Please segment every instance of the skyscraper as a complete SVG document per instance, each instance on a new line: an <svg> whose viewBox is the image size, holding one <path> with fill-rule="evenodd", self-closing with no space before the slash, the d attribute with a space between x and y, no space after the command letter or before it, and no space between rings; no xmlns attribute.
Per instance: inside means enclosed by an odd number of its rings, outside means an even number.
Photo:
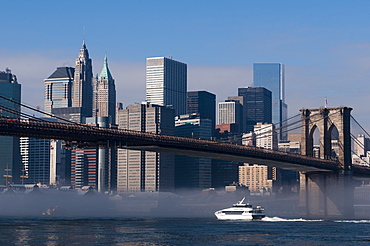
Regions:
<svg viewBox="0 0 370 246"><path fill-rule="evenodd" d="M176 189L193 188L199 189L200 188L207 188L211 187L211 170L212 160L207 158L192 157L181 155L175 155L175 185ZM200 139L211 139L213 130L212 123L211 119L202 119L201 114L193 113L176 117L175 124L175 128L176 136L186 137Z"/></svg>
<svg viewBox="0 0 370 246"><path fill-rule="evenodd" d="M186 114L187 92L187 65L169 58L161 57L156 57L154 58L147 58L146 63L146 101L150 103L175 109L175 114L177 115Z"/></svg>
<svg viewBox="0 0 370 246"><path fill-rule="evenodd" d="M284 65L281 63L255 63L253 67L253 79L254 87L264 87L272 92L272 123L279 123L278 129L280 128L279 140L287 140L287 133L283 133L284 129L280 129L287 123L282 121L287 120L287 105L285 102L285 76Z"/></svg>
<svg viewBox="0 0 370 246"><path fill-rule="evenodd" d="M117 177L117 192L121 193L130 192L153 191L173 191L174 187L174 155L170 154L159 153L146 151L119 149L118 152ZM159 134L174 135L174 110L166 107L151 104L146 102L146 103L130 105L124 109L118 110L117 117L119 128L144 132L149 132Z"/></svg>
<svg viewBox="0 0 370 246"><path fill-rule="evenodd" d="M218 105L218 125L227 124L233 124L233 123L238 125L238 132L241 132L242 122L242 109L243 109L241 104L239 101L231 100L227 100L224 102L219 102Z"/></svg>
<svg viewBox="0 0 370 246"><path fill-rule="evenodd" d="M216 119L215 121L216 115L216 95L206 91L191 91L187 92L187 114L199 113L201 119L210 119L211 121L212 133L213 136L213 130L215 129Z"/></svg>
<svg viewBox="0 0 370 246"><path fill-rule="evenodd" d="M0 184L5 184L6 180L9 182L13 181L18 184L20 175L20 138L16 137L0 136ZM19 114L21 110L19 103L21 102L21 86L22 85L18 84L16 76L12 74L10 70L6 68L6 71L2 72L0 70L0 95L13 101L0 98L0 115L11 118L20 118Z"/></svg>
<svg viewBox="0 0 370 246"><path fill-rule="evenodd" d="M41 139L25 137L21 137L21 141L20 144L21 148L22 168L21 172L22 176L22 183L34 184L35 183L49 184L50 176L50 139Z"/></svg>
<svg viewBox="0 0 370 246"><path fill-rule="evenodd" d="M72 106L72 98L71 93L74 76L75 69L71 67L58 67L57 70L52 73L48 78L44 80L44 86L45 90L44 97L44 112L51 114L53 108L66 108ZM45 115L46 118L51 116Z"/></svg>
<svg viewBox="0 0 370 246"><path fill-rule="evenodd" d="M238 88L238 96L243 96L243 132L246 133L253 131L254 127L257 123L272 123L272 103L271 92L265 88L257 87L258 88L252 87L248 87L244 88Z"/></svg>
<svg viewBox="0 0 370 246"><path fill-rule="evenodd" d="M104 65L102 70L100 74L97 78L94 101L94 116L99 117L109 117L111 121L110 124L115 124L116 97L116 92L114 80L112 76L108 67L107 56L104 59Z"/></svg>
<svg viewBox="0 0 370 246"><path fill-rule="evenodd" d="M83 43L78 56L76 59L76 62L74 78L72 89L72 107L81 108L81 112L84 117L91 117L93 109L93 90L92 81L93 77L92 68L92 61L89 57L89 54L85 44L85 41Z"/></svg>

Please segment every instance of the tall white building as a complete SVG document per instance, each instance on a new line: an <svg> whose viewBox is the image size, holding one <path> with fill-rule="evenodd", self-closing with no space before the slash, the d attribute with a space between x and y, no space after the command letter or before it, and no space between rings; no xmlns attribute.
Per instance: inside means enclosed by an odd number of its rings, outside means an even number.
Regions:
<svg viewBox="0 0 370 246"><path fill-rule="evenodd" d="M218 125L225 124L238 124L239 129L241 129L242 125L242 105L237 101L231 100L227 100L224 102L219 102L218 105Z"/></svg>
<svg viewBox="0 0 370 246"><path fill-rule="evenodd" d="M175 114L177 115L186 114L187 94L187 64L169 58L161 57L155 57L153 58L147 58L146 63L146 101L150 103L175 109Z"/></svg>
<svg viewBox="0 0 370 246"><path fill-rule="evenodd" d="M257 123L254 127L254 133L256 137L256 147L261 147L266 149L270 149L277 150L278 148L278 142L277 135L275 132L274 125L272 124L267 124Z"/></svg>

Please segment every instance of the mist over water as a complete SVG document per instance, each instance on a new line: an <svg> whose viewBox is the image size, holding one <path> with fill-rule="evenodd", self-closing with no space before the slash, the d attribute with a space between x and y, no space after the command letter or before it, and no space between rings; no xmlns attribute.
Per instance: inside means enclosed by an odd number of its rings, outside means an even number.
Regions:
<svg viewBox="0 0 370 246"><path fill-rule="evenodd" d="M302 218L295 209L298 198L248 197L244 200L254 206L259 205L264 206L266 210L266 217L261 220L251 221L230 221L217 220L213 213L217 210L229 207L244 197L239 194L203 194L199 192L188 191L180 194L166 193L138 193L119 196L112 196L96 194L88 195L80 195L68 192L6 195L0 194L0 245L56 245L166 245L278 245L367 245L370 241L370 220L324 220L320 219L314 220Z"/></svg>

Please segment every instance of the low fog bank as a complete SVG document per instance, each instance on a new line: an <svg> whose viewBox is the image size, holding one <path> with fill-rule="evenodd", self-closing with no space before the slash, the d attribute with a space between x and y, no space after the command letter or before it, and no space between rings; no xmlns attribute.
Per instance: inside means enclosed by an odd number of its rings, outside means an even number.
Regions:
<svg viewBox="0 0 370 246"><path fill-rule="evenodd" d="M265 208L266 217L295 218L305 218L299 203L299 197L297 194L289 196L254 196L238 192L195 191L182 191L177 193L163 192L145 192L120 195L104 195L94 192L89 192L81 195L73 192L48 192L41 189L37 192L31 192L27 194L20 194L8 192L0 194L0 216L27 217L38 217L47 218L51 217L72 218L184 218L215 218L214 212L221 209L230 207L245 197L244 201L255 206L259 205ZM355 203L355 213L357 218L365 219L370 218L370 207L366 201L360 205Z"/></svg>
<svg viewBox="0 0 370 246"><path fill-rule="evenodd" d="M145 192L122 195L102 195L97 193L93 193L82 195L69 192L61 192L49 193L40 191L40 192L24 194L0 194L0 216L33 217L73 217L136 218L184 218L188 217L195 218L205 218L203 217L215 218L214 212L221 209L229 207L243 198L245 194L234 194L211 192L189 191L183 191L177 194L168 192ZM266 208L266 216L272 216L289 217L294 218L298 216L297 204L297 199L278 199L270 197L256 197L246 196L245 202L250 202L253 206L260 205Z"/></svg>

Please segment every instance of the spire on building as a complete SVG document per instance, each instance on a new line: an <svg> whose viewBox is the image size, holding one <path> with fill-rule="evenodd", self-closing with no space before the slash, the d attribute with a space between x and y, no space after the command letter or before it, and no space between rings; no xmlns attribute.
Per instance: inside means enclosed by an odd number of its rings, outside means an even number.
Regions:
<svg viewBox="0 0 370 246"><path fill-rule="evenodd" d="M87 49L86 47L85 40L83 40L82 46L79 53L79 58L87 58L87 59L89 58L89 54Z"/></svg>
<svg viewBox="0 0 370 246"><path fill-rule="evenodd" d="M113 78L108 67L107 56L105 55L103 68L99 76L100 80L101 79L113 80Z"/></svg>

